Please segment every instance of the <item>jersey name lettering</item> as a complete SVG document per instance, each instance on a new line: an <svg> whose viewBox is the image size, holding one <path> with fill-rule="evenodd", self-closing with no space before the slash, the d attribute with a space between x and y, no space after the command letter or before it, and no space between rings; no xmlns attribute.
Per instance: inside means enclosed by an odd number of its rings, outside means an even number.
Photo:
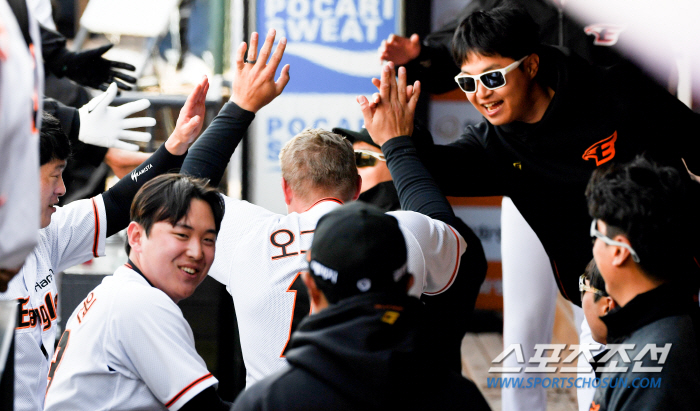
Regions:
<svg viewBox="0 0 700 411"><path fill-rule="evenodd" d="M58 294L52 299L51 292L47 292L44 297L44 303L37 308L27 307L30 301L30 297L23 298L19 298L18 301L20 305L20 320L17 329L23 329L32 328L43 324L43 330L45 331L50 329L53 321L57 319L57 304Z"/></svg>
<svg viewBox="0 0 700 411"><path fill-rule="evenodd" d="M96 299L93 292L91 292L82 303L82 305L76 316L77 319L79 323L81 323L85 316L96 300Z"/></svg>

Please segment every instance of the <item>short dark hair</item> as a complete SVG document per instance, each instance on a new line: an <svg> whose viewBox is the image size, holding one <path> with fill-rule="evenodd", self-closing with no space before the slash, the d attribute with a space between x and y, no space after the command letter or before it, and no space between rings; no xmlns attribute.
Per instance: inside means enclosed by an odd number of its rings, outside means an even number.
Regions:
<svg viewBox="0 0 700 411"><path fill-rule="evenodd" d="M605 282L598 268L594 259L591 260L586 267L584 275L589 282L590 286L600 291L604 295L600 295L594 292L594 301L597 302L600 298L609 296L605 288L606 287Z"/></svg>
<svg viewBox="0 0 700 411"><path fill-rule="evenodd" d="M142 186L134 197L130 212L130 219L144 227L146 235L149 235L152 227L157 222L166 221L174 225L188 213L193 199L199 199L208 203L211 208L214 217L217 235L219 231L225 208L224 201L216 189L208 186L208 180L196 178L179 174L165 174L154 178ZM130 252L130 246L127 240L125 247L128 256Z"/></svg>
<svg viewBox="0 0 700 411"><path fill-rule="evenodd" d="M457 65L461 66L466 60L470 53L476 53L486 56L492 56L499 55L517 60L535 52L537 47L540 43L539 38L539 26L525 10L519 7L508 5L499 7L486 11L475 11L462 20L455 32L452 41L452 55Z"/></svg>
<svg viewBox="0 0 700 411"><path fill-rule="evenodd" d="M682 177L676 168L659 165L641 155L630 162L596 169L592 175L585 192L588 204L589 214L594 218L602 220L608 227L607 235L611 238L622 233L628 238L632 247L640 257L639 265L645 273L657 280L666 281L672 280L684 271L676 269L676 264L690 254L689 212L688 189L689 176Z"/></svg>
<svg viewBox="0 0 700 411"><path fill-rule="evenodd" d="M42 112L42 123L40 131L40 165L46 164L55 159L62 160L68 160L71 154L71 146L70 141L63 129L59 120L48 112Z"/></svg>

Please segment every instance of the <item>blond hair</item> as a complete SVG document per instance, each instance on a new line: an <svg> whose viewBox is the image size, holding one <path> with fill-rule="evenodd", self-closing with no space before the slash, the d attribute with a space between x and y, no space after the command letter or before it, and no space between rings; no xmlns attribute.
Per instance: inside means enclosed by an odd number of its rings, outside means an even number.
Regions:
<svg viewBox="0 0 700 411"><path fill-rule="evenodd" d="M309 128L304 130L293 138L281 149L279 157L283 177L294 193L303 198L311 201L310 195L322 192L329 196L333 196L343 201L351 201L357 189L357 178L358 174L355 162L354 151L350 142L343 137L326 130Z"/></svg>

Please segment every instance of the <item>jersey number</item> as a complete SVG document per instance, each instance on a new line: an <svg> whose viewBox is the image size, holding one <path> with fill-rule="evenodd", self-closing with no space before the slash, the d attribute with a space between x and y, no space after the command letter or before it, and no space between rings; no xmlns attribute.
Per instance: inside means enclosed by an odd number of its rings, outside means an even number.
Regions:
<svg viewBox="0 0 700 411"><path fill-rule="evenodd" d="M51 385L54 375L56 371L59 366L65 351L67 347L70 336L70 330L65 330L61 337L56 349L50 365L50 369L48 375L47 392Z"/></svg>
<svg viewBox="0 0 700 411"><path fill-rule="evenodd" d="M286 292L294 293L294 303L292 312L292 316L290 320L290 328L288 338L282 351L280 357L284 357L292 334L297 328L302 319L306 317L310 312L310 304L308 296L308 292L300 276L301 273L297 273Z"/></svg>

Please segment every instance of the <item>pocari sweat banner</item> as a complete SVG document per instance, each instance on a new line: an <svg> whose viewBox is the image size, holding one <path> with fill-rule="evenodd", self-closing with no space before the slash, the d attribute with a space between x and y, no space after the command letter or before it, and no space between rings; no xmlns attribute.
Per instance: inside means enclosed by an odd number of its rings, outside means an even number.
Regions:
<svg viewBox="0 0 700 411"><path fill-rule="evenodd" d="M369 80L373 77L379 77L381 68L377 50L382 41L391 34L398 32L398 10L399 0L257 0L257 27L262 39L269 29L274 28L277 32L277 40L284 36L288 41L281 67L285 64L291 64L291 80L284 93L372 93L376 90Z"/></svg>

